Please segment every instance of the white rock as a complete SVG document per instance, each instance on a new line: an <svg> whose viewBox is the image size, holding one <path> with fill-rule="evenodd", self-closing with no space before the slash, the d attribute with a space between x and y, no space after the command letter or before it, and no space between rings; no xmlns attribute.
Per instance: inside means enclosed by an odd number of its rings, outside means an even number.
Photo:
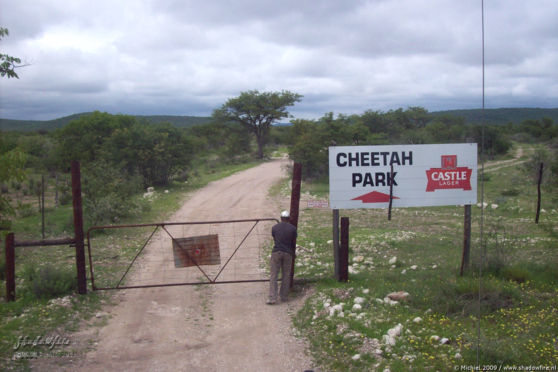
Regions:
<svg viewBox="0 0 558 372"><path fill-rule="evenodd" d="M383 335L383 337L382 339L384 344L394 346L396 342L395 338L388 335Z"/></svg>
<svg viewBox="0 0 558 372"><path fill-rule="evenodd" d="M388 297L385 297L382 302L388 304L392 306L396 305L400 302L392 300Z"/></svg>
<svg viewBox="0 0 558 372"><path fill-rule="evenodd" d="M418 323L422 322L422 318L418 317L414 318L413 321L414 323Z"/></svg>
<svg viewBox="0 0 558 372"><path fill-rule="evenodd" d="M364 257L362 255L358 255L360 256L357 256L353 258L353 262L362 262L364 261Z"/></svg>
<svg viewBox="0 0 558 372"><path fill-rule="evenodd" d="M361 304L365 302L365 299L361 297L357 297L354 299L354 303L357 304Z"/></svg>
<svg viewBox="0 0 558 372"><path fill-rule="evenodd" d="M444 337L445 338L441 338L440 340L440 344L449 344L449 339Z"/></svg>
<svg viewBox="0 0 558 372"><path fill-rule="evenodd" d="M462 355L460 353L456 353L454 356L455 359L462 359Z"/></svg>
<svg viewBox="0 0 558 372"><path fill-rule="evenodd" d="M392 300L397 301L405 300L409 297L409 293L404 291L400 291L396 292L393 292L388 294L387 297Z"/></svg>
<svg viewBox="0 0 558 372"><path fill-rule="evenodd" d="M395 256L391 258L388 262L390 265L394 265L397 261L397 256L396 258Z"/></svg>
<svg viewBox="0 0 558 372"><path fill-rule="evenodd" d="M405 270L407 269L403 269L401 273L401 274L405 275L407 271Z"/></svg>
<svg viewBox="0 0 558 372"><path fill-rule="evenodd" d="M169 190L164 190L164 193L167 194L169 193Z"/></svg>
<svg viewBox="0 0 558 372"><path fill-rule="evenodd" d="M352 356L352 360L356 360L355 361L360 359L361 355L360 357L360 354L354 354L356 355Z"/></svg>
<svg viewBox="0 0 558 372"><path fill-rule="evenodd" d="M398 323L394 328L389 329L387 333L388 333L389 336L396 337L400 335L403 328L402 324Z"/></svg>
<svg viewBox="0 0 558 372"><path fill-rule="evenodd" d="M333 244L333 240L329 240L328 239L327 244Z"/></svg>
<svg viewBox="0 0 558 372"><path fill-rule="evenodd" d="M364 289L362 290L363 294L368 294L369 293L369 289Z"/></svg>
<svg viewBox="0 0 558 372"><path fill-rule="evenodd" d="M415 270L416 270L418 266L416 265L412 265L410 268L410 269Z"/></svg>
<svg viewBox="0 0 558 372"><path fill-rule="evenodd" d="M362 306L360 304L356 303L355 303L352 308L353 311L360 310L362 309Z"/></svg>
<svg viewBox="0 0 558 372"><path fill-rule="evenodd" d="M436 335L432 335L430 338L431 343L433 341L439 341L440 339L440 337Z"/></svg>

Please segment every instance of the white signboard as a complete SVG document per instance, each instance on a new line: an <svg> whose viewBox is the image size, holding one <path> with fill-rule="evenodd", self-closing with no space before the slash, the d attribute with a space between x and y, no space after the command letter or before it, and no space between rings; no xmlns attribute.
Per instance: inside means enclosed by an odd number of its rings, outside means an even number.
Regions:
<svg viewBox="0 0 558 372"><path fill-rule="evenodd" d="M455 205L475 204L477 200L477 143L465 144L403 145L369 146L349 146L329 147L329 171L330 205L332 209L387 208L390 200L390 185L392 189L392 208L405 207ZM393 164L393 173L390 171Z"/></svg>

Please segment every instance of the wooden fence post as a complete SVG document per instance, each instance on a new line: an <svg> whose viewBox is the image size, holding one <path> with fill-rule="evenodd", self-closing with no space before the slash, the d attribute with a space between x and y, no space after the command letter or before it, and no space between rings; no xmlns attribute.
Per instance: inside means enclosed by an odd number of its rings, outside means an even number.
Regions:
<svg viewBox="0 0 558 372"><path fill-rule="evenodd" d="M86 281L86 274L84 246L83 218L82 211L81 184L80 164L76 161L71 161L71 168L72 189L73 201L73 206L75 241L77 274L78 294L87 294Z"/></svg>
<svg viewBox="0 0 558 372"><path fill-rule="evenodd" d="M463 249L461 266L460 271L460 276L463 276L464 272L469 268L470 258L470 253L471 231L471 205L464 205L464 234Z"/></svg>
<svg viewBox="0 0 558 372"><path fill-rule="evenodd" d="M537 192L538 196L537 201L537 209L536 214L535 223L538 224L539 220L541 205L541 187L543 172L543 163L541 162L540 164L538 181Z"/></svg>
<svg viewBox="0 0 558 372"><path fill-rule="evenodd" d="M14 243L15 239L14 237L14 233L10 233L6 235L5 244L5 253L6 265L5 269L6 291L6 302L15 301L15 258Z"/></svg>

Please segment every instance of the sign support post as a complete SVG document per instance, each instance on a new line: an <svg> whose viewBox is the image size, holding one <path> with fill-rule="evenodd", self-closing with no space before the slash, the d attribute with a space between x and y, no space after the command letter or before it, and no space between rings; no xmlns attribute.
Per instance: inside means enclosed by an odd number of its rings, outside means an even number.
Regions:
<svg viewBox="0 0 558 372"><path fill-rule="evenodd" d="M460 276L463 276L464 272L469 268L470 258L471 229L471 205L464 205L464 233L463 252L461 265L460 272Z"/></svg>
<svg viewBox="0 0 558 372"><path fill-rule="evenodd" d="M339 247L340 243L339 230L339 210L334 208L332 212L332 216L333 246L334 268L334 275L336 279L339 279Z"/></svg>

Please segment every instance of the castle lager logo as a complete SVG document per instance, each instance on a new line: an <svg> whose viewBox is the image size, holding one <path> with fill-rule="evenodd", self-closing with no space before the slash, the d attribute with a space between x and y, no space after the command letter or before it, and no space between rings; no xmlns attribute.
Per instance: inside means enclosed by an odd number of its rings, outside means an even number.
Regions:
<svg viewBox="0 0 558 372"><path fill-rule="evenodd" d="M432 168L426 171L428 181L426 189L427 192L432 192L438 189L456 189L471 190L471 179L472 169L465 167L457 167L457 155L441 155L441 168Z"/></svg>

